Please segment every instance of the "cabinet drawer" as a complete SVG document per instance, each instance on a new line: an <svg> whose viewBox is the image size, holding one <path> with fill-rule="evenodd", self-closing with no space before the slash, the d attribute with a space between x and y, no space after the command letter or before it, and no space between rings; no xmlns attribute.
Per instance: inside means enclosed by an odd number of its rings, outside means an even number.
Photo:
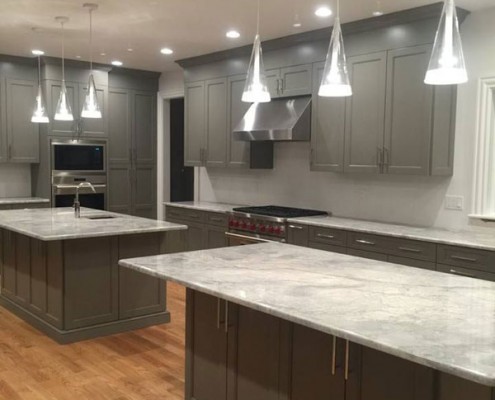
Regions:
<svg viewBox="0 0 495 400"><path fill-rule="evenodd" d="M386 254L369 251L354 249L348 249L347 252L348 255L364 258L380 261L388 261L388 257Z"/></svg>
<svg viewBox="0 0 495 400"><path fill-rule="evenodd" d="M204 212L197 210L185 208L173 207L167 206L166 211L166 216L167 220L171 219L195 222L204 222Z"/></svg>
<svg viewBox="0 0 495 400"><path fill-rule="evenodd" d="M389 238L382 236L370 234L355 232L349 232L347 236L347 243L348 247L361 250L374 252L379 253L386 253L390 252L390 245L388 242Z"/></svg>
<svg viewBox="0 0 495 400"><path fill-rule="evenodd" d="M465 268L459 267L440 264L437 264L437 269L438 271L456 275L473 278L491 281L495 281L495 273L492 273Z"/></svg>
<svg viewBox="0 0 495 400"><path fill-rule="evenodd" d="M343 254L347 254L347 249L344 247L330 244L315 242L309 242L308 247L311 248L326 251Z"/></svg>
<svg viewBox="0 0 495 400"><path fill-rule="evenodd" d="M335 229L319 227L309 227L309 241L319 243L329 244L346 247L346 242L347 232L345 231Z"/></svg>
<svg viewBox="0 0 495 400"><path fill-rule="evenodd" d="M389 256L388 261L391 263L399 264L401 265L413 267L430 270L436 270L436 267L435 262L426 261L408 258L395 256L391 255L393 256Z"/></svg>
<svg viewBox="0 0 495 400"><path fill-rule="evenodd" d="M388 249L388 253L396 256L432 262L434 263L436 260L436 244L432 243L406 239L396 238L391 237L386 240Z"/></svg>
<svg viewBox="0 0 495 400"><path fill-rule="evenodd" d="M227 228L228 222L228 218L227 214L212 212L205 212L205 221L207 224Z"/></svg>
<svg viewBox="0 0 495 400"><path fill-rule="evenodd" d="M464 268L480 270L492 273L495 273L495 252L459 247L443 245L438 245L437 264L449 265Z"/></svg>
<svg viewBox="0 0 495 400"><path fill-rule="evenodd" d="M288 224L288 243L290 244L307 247L309 246L308 242L309 238L309 230L308 226L296 224Z"/></svg>

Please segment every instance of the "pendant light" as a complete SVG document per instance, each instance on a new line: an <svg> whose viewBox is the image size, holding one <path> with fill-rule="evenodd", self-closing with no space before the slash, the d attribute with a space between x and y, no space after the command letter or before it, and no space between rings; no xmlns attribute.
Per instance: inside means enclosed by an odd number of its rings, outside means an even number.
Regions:
<svg viewBox="0 0 495 400"><path fill-rule="evenodd" d="M454 0L445 0L430 60L424 83L432 85L442 85L459 84L467 82L468 78L464 59L457 15Z"/></svg>
<svg viewBox="0 0 495 400"><path fill-rule="evenodd" d="M87 3L82 6L89 10L89 18L90 22L89 33L89 39L90 73L88 81L88 86L86 96L81 114L81 118L102 119L102 114L98 102L96 89L93 74L92 51L92 12L98 8L98 4Z"/></svg>
<svg viewBox="0 0 495 400"><path fill-rule="evenodd" d="M242 97L243 102L255 103L270 102L271 98L267 85L265 71L262 56L262 52L261 41L259 33L260 17L260 0L258 0L257 7L257 29L252 52L246 81Z"/></svg>
<svg viewBox="0 0 495 400"><path fill-rule="evenodd" d="M38 60L38 90L35 102L35 106L31 120L32 123L49 123L49 118L47 114L46 109L45 103L42 95L41 78L41 65L40 56L44 54L41 50L33 50L33 54L37 56Z"/></svg>
<svg viewBox="0 0 495 400"><path fill-rule="evenodd" d="M67 91L65 83L65 66L64 55L65 49L64 24L70 20L66 17L55 17L56 21L60 23L62 31L62 81L60 95L55 112L54 119L60 121L73 121L73 116L71 108L67 98Z"/></svg>
<svg viewBox="0 0 495 400"><path fill-rule="evenodd" d="M349 80L343 41L343 37L340 22L340 7L339 0L337 0L337 11L332 32L331 38L324 69L322 81L319 90L318 95L324 97L344 97L352 95L352 89Z"/></svg>

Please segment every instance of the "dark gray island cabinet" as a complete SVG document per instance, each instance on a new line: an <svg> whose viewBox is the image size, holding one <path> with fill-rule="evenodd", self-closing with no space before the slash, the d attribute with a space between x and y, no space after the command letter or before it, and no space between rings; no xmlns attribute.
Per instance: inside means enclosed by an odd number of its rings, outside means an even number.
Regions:
<svg viewBox="0 0 495 400"><path fill-rule="evenodd" d="M350 256L276 243L269 243L142 258L120 261L122 266L183 284L187 287L186 349L186 400L495 400L495 340L493 336L495 313L495 283L455 276Z"/></svg>
<svg viewBox="0 0 495 400"><path fill-rule="evenodd" d="M0 211L0 251L1 281L0 304L60 343L68 343L108 334L169 322L170 316L166 306L166 287L163 281L134 271L119 267L118 259L167 253L181 250L185 226L87 209L83 210L80 219L75 219L72 209L32 209L32 210Z"/></svg>

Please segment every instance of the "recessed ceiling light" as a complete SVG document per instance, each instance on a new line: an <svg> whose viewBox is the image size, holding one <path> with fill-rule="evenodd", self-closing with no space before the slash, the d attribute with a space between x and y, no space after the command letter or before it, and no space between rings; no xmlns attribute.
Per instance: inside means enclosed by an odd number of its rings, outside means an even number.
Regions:
<svg viewBox="0 0 495 400"><path fill-rule="evenodd" d="M133 52L133 48L128 48L127 51L129 52Z"/></svg>
<svg viewBox="0 0 495 400"><path fill-rule="evenodd" d="M299 28L303 25L299 22L295 22L293 25L294 28Z"/></svg>
<svg viewBox="0 0 495 400"><path fill-rule="evenodd" d="M332 15L332 11L329 7L325 6L321 6L323 7L319 7L315 12L315 15L319 17L328 17Z"/></svg>
<svg viewBox="0 0 495 400"><path fill-rule="evenodd" d="M101 52L100 55L101 56L106 56L106 53L105 52Z"/></svg>
<svg viewBox="0 0 495 400"><path fill-rule="evenodd" d="M123 64L122 62L118 60L115 60L111 62L112 65L117 66L122 66Z"/></svg>
<svg viewBox="0 0 495 400"><path fill-rule="evenodd" d="M80 55L76 55L76 58L79 59L82 57Z"/></svg>
<svg viewBox="0 0 495 400"><path fill-rule="evenodd" d="M170 55L174 53L172 49L168 48L162 48L160 51L161 53L166 55Z"/></svg>
<svg viewBox="0 0 495 400"><path fill-rule="evenodd" d="M238 31L234 30L231 30L226 33L226 37L233 39L236 39L240 37L240 33Z"/></svg>
<svg viewBox="0 0 495 400"><path fill-rule="evenodd" d="M372 15L376 17L382 16L384 13L382 11L376 10L377 11L373 11Z"/></svg>
<svg viewBox="0 0 495 400"><path fill-rule="evenodd" d="M37 49L33 50L32 49L32 54L38 56L46 54L43 52L45 51L39 50L35 50Z"/></svg>

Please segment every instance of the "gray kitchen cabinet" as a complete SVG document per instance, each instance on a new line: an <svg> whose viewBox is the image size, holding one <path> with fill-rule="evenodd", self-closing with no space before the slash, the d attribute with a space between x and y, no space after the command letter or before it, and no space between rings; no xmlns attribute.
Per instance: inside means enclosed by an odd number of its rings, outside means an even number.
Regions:
<svg viewBox="0 0 495 400"><path fill-rule="evenodd" d="M267 85L272 98L290 97L304 95L310 95L312 92L312 78L313 68L311 64L306 64L289 67L279 68L266 70Z"/></svg>
<svg viewBox="0 0 495 400"><path fill-rule="evenodd" d="M7 133L6 126L6 117L5 102L6 104L5 95L5 84L4 80L0 79L0 162L6 162L8 158L8 141L6 131Z"/></svg>
<svg viewBox="0 0 495 400"><path fill-rule="evenodd" d="M110 211L120 212L148 218L156 218L156 95L152 92L115 88L109 88L108 131L109 140L108 153L108 186L108 207Z"/></svg>
<svg viewBox="0 0 495 400"><path fill-rule="evenodd" d="M235 140L232 133L243 117L251 105L252 104L241 101L246 77L245 75L229 76L228 83L228 110L227 115L228 119L227 144L227 166L230 168L249 168L250 146L250 142Z"/></svg>
<svg viewBox="0 0 495 400"><path fill-rule="evenodd" d="M370 259L380 261L388 261L388 257L386 254L374 252L373 251L361 250L349 248L348 250L347 248L347 254L358 257Z"/></svg>
<svg viewBox="0 0 495 400"><path fill-rule="evenodd" d="M209 249L220 248L228 246L228 242L225 234L226 230L225 227L220 227L208 225L206 228L205 244L205 248Z"/></svg>
<svg viewBox="0 0 495 400"><path fill-rule="evenodd" d="M205 160L206 166L217 167L225 167L227 160L227 132L228 120L227 115L228 111L227 102L227 92L228 82L226 78L210 80L205 82L205 105L206 109L205 114L206 118L205 127L206 125L205 140Z"/></svg>
<svg viewBox="0 0 495 400"><path fill-rule="evenodd" d="M387 94L385 126L384 155L384 164L385 172L391 174L404 174L429 175L430 151L430 145L432 133L433 91L434 87L423 83L425 71L427 67L431 49L430 45L408 48L389 51L387 65Z"/></svg>
<svg viewBox="0 0 495 400"><path fill-rule="evenodd" d="M346 103L344 98L330 98L318 96L318 91L322 78L324 63L316 63L313 68L313 78L312 123L310 166L312 171L319 171L342 172L344 168L344 155L345 111Z"/></svg>
<svg viewBox="0 0 495 400"><path fill-rule="evenodd" d="M380 172L380 159L383 145L385 106L386 80L386 51L348 58L348 67L353 95L347 98L345 124L345 155L344 172L376 173ZM333 141L333 143L338 149L342 149L341 142Z"/></svg>
<svg viewBox="0 0 495 400"><path fill-rule="evenodd" d="M205 82L195 82L186 84L185 89L185 124L184 147L185 151L184 158L184 166L199 166L203 165L204 157L205 117Z"/></svg>
<svg viewBox="0 0 495 400"><path fill-rule="evenodd" d="M304 247L308 247L309 234L309 230L307 226L296 224L288 224L288 243L291 244L300 246Z"/></svg>
<svg viewBox="0 0 495 400"><path fill-rule="evenodd" d="M195 223L188 222L187 224L188 228L186 234L186 247L187 251L192 251L201 250L205 249L205 229L204 225ZM179 221L178 223L184 223ZM170 222L175 222L174 220Z"/></svg>
<svg viewBox="0 0 495 400"><path fill-rule="evenodd" d="M271 98L278 98L280 95L280 68L277 68L273 69L269 69L265 71L266 82Z"/></svg>
<svg viewBox="0 0 495 400"><path fill-rule="evenodd" d="M39 162L39 125L31 123L31 119L37 88L36 82L23 80L6 79L6 99L7 147L7 157L9 162L24 163L35 163Z"/></svg>

